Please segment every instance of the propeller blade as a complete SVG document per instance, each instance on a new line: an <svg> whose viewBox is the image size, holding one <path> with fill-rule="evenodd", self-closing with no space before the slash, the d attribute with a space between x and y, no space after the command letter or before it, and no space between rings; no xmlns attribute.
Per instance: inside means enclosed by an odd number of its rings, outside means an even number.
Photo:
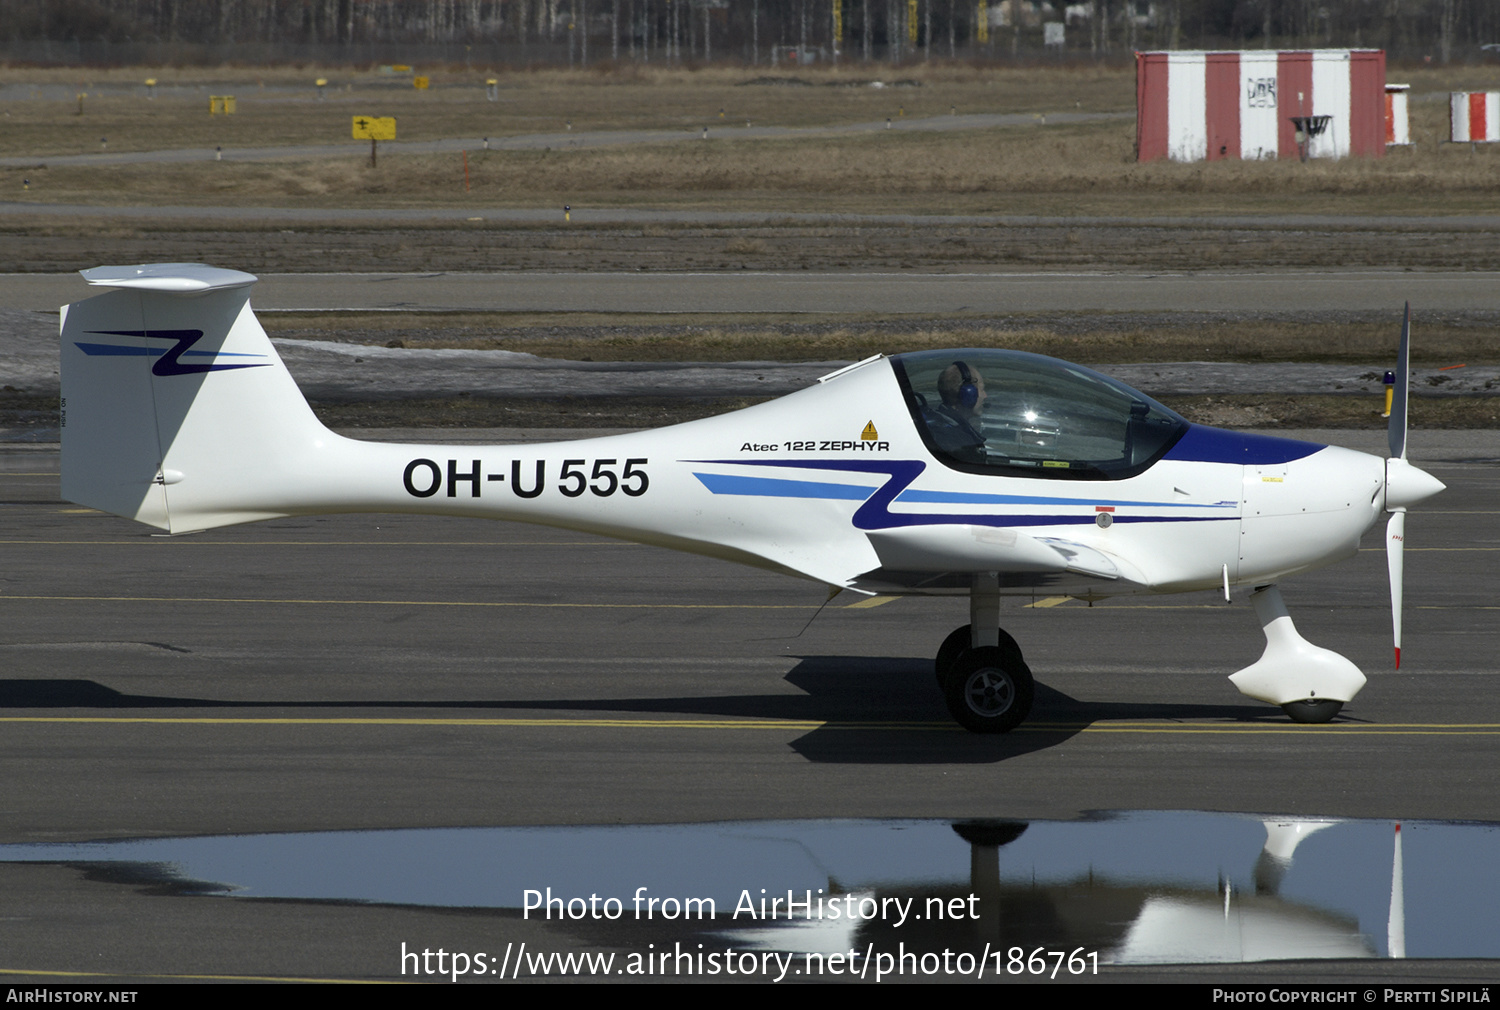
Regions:
<svg viewBox="0 0 1500 1010"><path fill-rule="evenodd" d="M1406 303L1400 341L1393 400L1388 423L1388 439L1391 457L1404 459L1406 455L1407 427L1407 411L1409 384L1410 302Z"/></svg>
<svg viewBox="0 0 1500 1010"><path fill-rule="evenodd" d="M1390 455L1386 467L1385 506L1390 515L1386 536L1386 548L1391 597L1395 668L1400 668L1403 610L1404 537L1407 506L1417 504L1445 489L1443 483L1406 461L1409 388L1410 302L1405 307L1388 429Z"/></svg>
<svg viewBox="0 0 1500 1010"><path fill-rule="evenodd" d="M1391 598L1395 667L1399 670L1400 662L1402 634L1404 550L1404 532L1406 513L1404 509L1392 512L1387 526L1386 547Z"/></svg>

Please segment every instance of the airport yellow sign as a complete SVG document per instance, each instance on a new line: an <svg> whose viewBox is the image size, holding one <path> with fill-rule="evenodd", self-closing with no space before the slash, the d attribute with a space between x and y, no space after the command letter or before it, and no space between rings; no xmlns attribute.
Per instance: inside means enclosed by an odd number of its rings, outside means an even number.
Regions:
<svg viewBox="0 0 1500 1010"><path fill-rule="evenodd" d="M352 120L352 139L389 140L396 140L396 118L390 117L354 116Z"/></svg>

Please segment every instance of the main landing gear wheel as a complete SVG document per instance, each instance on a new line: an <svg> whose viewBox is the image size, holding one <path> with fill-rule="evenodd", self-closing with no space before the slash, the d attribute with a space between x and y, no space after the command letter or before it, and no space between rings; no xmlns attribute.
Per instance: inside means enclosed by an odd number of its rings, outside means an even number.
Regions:
<svg viewBox="0 0 1500 1010"><path fill-rule="evenodd" d="M1034 684L1031 673L1020 657L1019 651L992 647L983 647L965 652L952 664L944 681L945 700L951 714L964 728L976 733L1005 733L1019 725L1028 715L1033 704Z"/></svg>
<svg viewBox="0 0 1500 1010"><path fill-rule="evenodd" d="M1343 702L1325 699L1304 699L1283 704L1281 708L1293 722L1307 724L1329 723L1341 710Z"/></svg>
<svg viewBox="0 0 1500 1010"><path fill-rule="evenodd" d="M956 629L945 638L936 655L934 665L937 685L944 690L946 673L963 653L970 649L972 638L971 624ZM1021 658L1021 651L1015 639L1002 629L998 629L1000 648L1010 651L1018 662Z"/></svg>

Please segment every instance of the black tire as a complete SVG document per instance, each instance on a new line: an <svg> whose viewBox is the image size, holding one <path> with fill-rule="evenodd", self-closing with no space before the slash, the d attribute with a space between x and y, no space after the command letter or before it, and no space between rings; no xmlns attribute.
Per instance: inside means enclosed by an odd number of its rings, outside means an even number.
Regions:
<svg viewBox="0 0 1500 1010"><path fill-rule="evenodd" d="M961 655L970 649L972 632L971 625L966 624L950 633L944 640L935 657L934 670L939 690L944 689L946 672ZM998 643L1000 648L1011 651L1016 660L1021 660L1021 651L1015 640L1003 629L999 629Z"/></svg>
<svg viewBox="0 0 1500 1010"><path fill-rule="evenodd" d="M1020 658L1019 652L992 647L968 650L954 662L945 680L944 695L950 713L960 725L974 733L1005 733L1018 726L1029 714L1033 703L1034 683L1028 667Z"/></svg>
<svg viewBox="0 0 1500 1010"><path fill-rule="evenodd" d="M1281 708L1293 722L1305 724L1320 724L1330 722L1341 710L1343 702L1325 699L1304 699L1283 704Z"/></svg>

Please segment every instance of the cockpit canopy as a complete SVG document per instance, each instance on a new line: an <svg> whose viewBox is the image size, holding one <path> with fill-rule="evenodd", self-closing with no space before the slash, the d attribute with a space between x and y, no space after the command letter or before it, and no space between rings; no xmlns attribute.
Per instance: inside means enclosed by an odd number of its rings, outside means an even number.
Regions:
<svg viewBox="0 0 1500 1010"><path fill-rule="evenodd" d="M1186 432L1189 423L1173 411L1112 378L1062 360L1024 352L990 349L962 349L899 354L890 359L919 433L935 456L949 467L969 472L1058 479L1125 479L1146 470Z"/></svg>

